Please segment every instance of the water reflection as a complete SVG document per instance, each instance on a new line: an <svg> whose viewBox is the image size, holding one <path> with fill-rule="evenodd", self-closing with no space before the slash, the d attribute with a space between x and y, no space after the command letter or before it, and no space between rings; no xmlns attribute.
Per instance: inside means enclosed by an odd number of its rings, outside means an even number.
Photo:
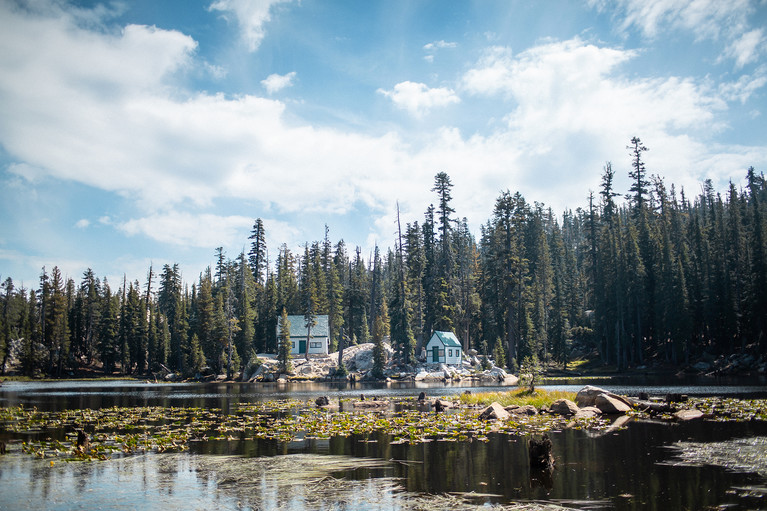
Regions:
<svg viewBox="0 0 767 511"><path fill-rule="evenodd" d="M193 451L199 454L238 454L258 457L302 453L308 453L388 460L392 463L391 472L408 492L432 494L482 494L489 502L534 501L555 501L577 507L593 507L597 501L618 509L700 509L723 504L747 505L748 499L728 493L735 485L764 484L764 480L753 474L729 472L720 467L702 466L669 466L664 463L672 455L666 447L686 438L695 438L706 442L735 437L747 437L767 433L767 425L760 423L731 424L699 422L674 425L649 423L631 423L627 429L596 437L590 436L586 431L567 430L551 433L556 466L553 472L532 471L529 466L526 437L491 435L488 443L436 441L413 445L391 443L391 438L383 433L332 438L328 440L306 439L284 444L275 441L211 442L194 446ZM364 471L346 476L363 478L383 475Z"/></svg>
<svg viewBox="0 0 767 511"><path fill-rule="evenodd" d="M415 499L431 499L432 504L446 494L473 497L479 504L542 501L578 508L651 509L698 509L728 505L744 509L764 506L760 499L732 489L765 484L765 477L712 466L682 466L669 462L673 455L667 447L686 441L711 442L767 436L767 423L722 423L701 421L674 425L634 421L624 430L595 433L568 429L550 433L556 466L552 473L530 471L526 437L491 434L488 442L431 441L419 444L392 444L392 438L384 433L320 439L299 436L289 443L242 438L192 442L188 454L136 456L93 463L53 463L14 453L0 457L1 509L181 509L198 508L235 509L406 509ZM312 402L318 395L326 395L334 402L341 398L388 396L417 396L423 387L396 385L301 384L293 385L211 384L142 384L118 382L65 382L40 384L5 383L0 389L1 406L21 404L51 410L121 406L190 406L227 409L241 402L294 398ZM651 387L657 395L668 389L681 393L741 393L767 395L763 386ZM457 394L473 386L430 386L425 391L430 397ZM623 393L649 389L643 382L632 387L602 386ZM484 390L508 390L502 387L488 387Z"/></svg>
<svg viewBox="0 0 767 511"><path fill-rule="evenodd" d="M234 404L268 400L295 399L313 402L318 396L325 395L334 400L345 398L357 398L362 393L368 398L397 397L416 397L423 390L429 398L457 395L467 390L483 392L505 391L515 387L466 383L460 384L416 384L412 382L378 383L351 383L347 382L327 383L198 383L138 383L134 381L86 382L5 382L0 389L0 406L35 406L42 410L53 410L113 407L162 406L176 406L210 408L218 408L228 412ZM604 382L589 380L559 382L543 385L544 389L576 392L586 384L598 384L609 391L626 395L636 395L641 391L655 395L664 395L672 392L693 395L730 395L744 397L767 397L767 384L763 378L714 381L710 379L680 380L683 384L661 382L654 378L640 378L632 384L618 383L626 380L614 379Z"/></svg>
<svg viewBox="0 0 767 511"><path fill-rule="evenodd" d="M734 487L765 484L757 474L738 473L714 466L680 466L668 462L674 454L668 447L688 437L703 442L767 434L767 426L761 423L702 423L671 426L649 423L632 423L626 430L591 439L584 431L566 430L550 434L557 466L553 472L530 471L526 437L493 434L487 443L435 441L415 445L395 444L384 434L297 440L289 443L261 440L213 441L194 443L189 454L151 454L91 463L50 462L14 453L0 458L0 481L3 509L188 509L191 501L197 509L406 509L408 499L442 495L470 495L484 503L547 501L577 508L652 509L700 509L731 504L735 509L759 507L759 499L731 492Z"/></svg>

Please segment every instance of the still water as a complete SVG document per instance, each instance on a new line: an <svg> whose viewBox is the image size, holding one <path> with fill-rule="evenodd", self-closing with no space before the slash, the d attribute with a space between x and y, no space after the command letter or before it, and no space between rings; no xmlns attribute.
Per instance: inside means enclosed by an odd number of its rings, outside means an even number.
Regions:
<svg viewBox="0 0 767 511"><path fill-rule="evenodd" d="M609 433L566 429L550 433L557 467L551 475L530 473L525 436L491 434L488 442L428 442L414 445L393 443L386 434L295 440L287 443L267 440L220 440L193 443L186 454L148 454L88 463L48 462L15 452L0 457L0 509L365 509L384 510L444 508L460 502L462 506L518 505L526 509L574 508L583 509L702 509L728 505L735 509L767 509L767 474L743 468L683 463L675 446L680 442L716 442L767 438L767 424L760 422L734 423L695 422L670 425L652 422L633 422L625 429ZM311 400L322 394L332 399L359 396L415 396L422 390L432 396L447 396L470 390L497 390L501 387L384 385L276 384L141 384L133 382L62 382L58 383L5 383L0 389L0 406L35 406L41 409L56 410L121 406L190 406L226 409L238 403L289 398ZM578 383L573 381L546 386L578 391L586 382L625 394L678 392L687 394L767 397L764 382L697 383L623 382L619 385L592 381ZM11 435L0 433L7 442Z"/></svg>

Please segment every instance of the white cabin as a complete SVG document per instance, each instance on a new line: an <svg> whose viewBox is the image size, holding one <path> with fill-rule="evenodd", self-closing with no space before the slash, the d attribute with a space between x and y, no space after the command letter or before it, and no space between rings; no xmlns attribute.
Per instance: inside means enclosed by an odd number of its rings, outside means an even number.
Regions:
<svg viewBox="0 0 767 511"><path fill-rule="evenodd" d="M460 365L462 361L462 347L456 336L451 332L447 332L435 331L426 346L426 363L442 363L450 365Z"/></svg>
<svg viewBox="0 0 767 511"><path fill-rule="evenodd" d="M288 320L290 325L291 353L292 356L309 354L310 355L329 354L329 327L327 315L320 315L315 317L316 324L312 327L311 332L307 332L306 322L304 316L300 315L289 315ZM277 330L277 337L280 338L280 327L278 321ZM309 333L310 337L306 334Z"/></svg>

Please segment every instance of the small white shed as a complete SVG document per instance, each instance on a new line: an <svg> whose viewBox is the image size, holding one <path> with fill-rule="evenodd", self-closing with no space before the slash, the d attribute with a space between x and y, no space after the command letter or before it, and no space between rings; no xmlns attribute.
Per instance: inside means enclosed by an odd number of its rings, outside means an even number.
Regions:
<svg viewBox="0 0 767 511"><path fill-rule="evenodd" d="M320 315L315 317L316 324L311 330L308 340L306 322L304 316L296 315L289 315L288 320L290 325L291 353L292 356L309 354L329 354L329 328L327 315ZM277 329L277 334L278 340L280 335L280 328L278 322Z"/></svg>
<svg viewBox="0 0 767 511"><path fill-rule="evenodd" d="M462 361L462 347L456 336L451 332L435 331L426 346L427 363L444 363L450 365L460 365Z"/></svg>

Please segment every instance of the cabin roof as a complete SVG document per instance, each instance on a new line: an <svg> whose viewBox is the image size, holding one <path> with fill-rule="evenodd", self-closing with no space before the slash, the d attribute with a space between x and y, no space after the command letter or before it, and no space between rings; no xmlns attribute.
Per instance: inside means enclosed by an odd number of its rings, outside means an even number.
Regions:
<svg viewBox="0 0 767 511"><path fill-rule="evenodd" d="M307 332L305 319L303 315L288 315L288 321L290 325L290 337L301 337L305 338ZM315 317L316 324L311 331L312 337L329 337L328 315L319 315Z"/></svg>
<svg viewBox="0 0 767 511"><path fill-rule="evenodd" d="M435 331L433 336L437 336L444 346L454 348L463 348L454 333L451 332Z"/></svg>

